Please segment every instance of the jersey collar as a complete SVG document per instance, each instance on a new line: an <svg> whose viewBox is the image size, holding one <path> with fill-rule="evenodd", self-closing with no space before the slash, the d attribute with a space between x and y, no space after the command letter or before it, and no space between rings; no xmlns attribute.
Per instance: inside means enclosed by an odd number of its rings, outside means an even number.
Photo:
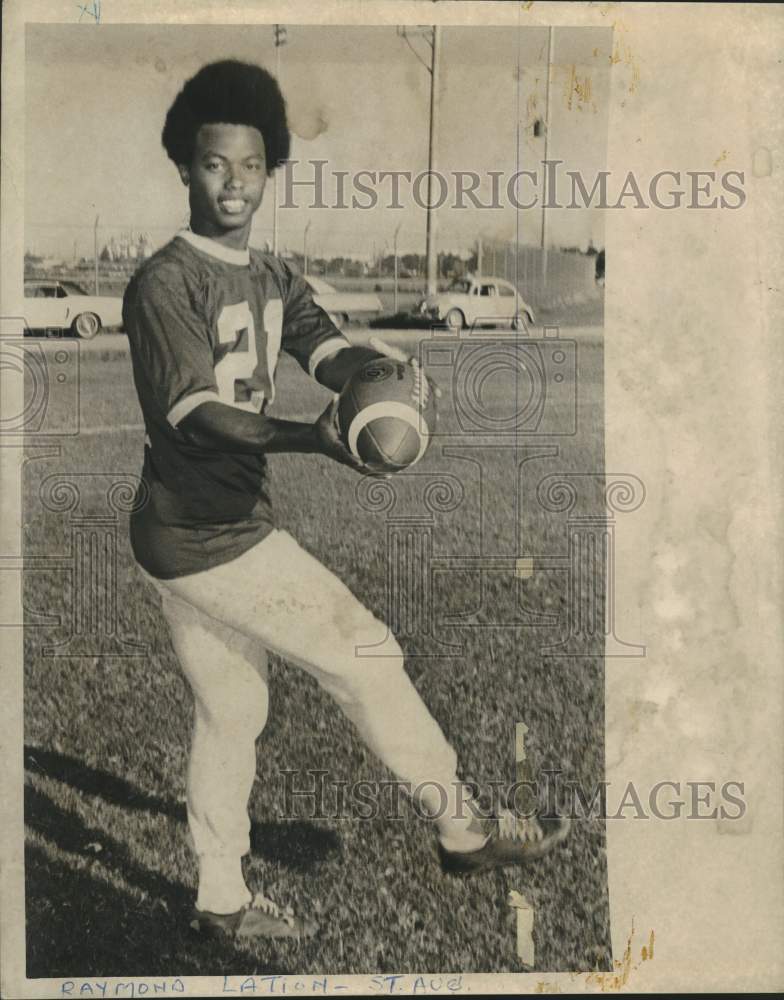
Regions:
<svg viewBox="0 0 784 1000"><path fill-rule="evenodd" d="M226 247L209 238L194 233L188 229L178 231L177 236L183 239L197 249L226 263L242 266L248 266L250 262L249 249L237 250Z"/></svg>

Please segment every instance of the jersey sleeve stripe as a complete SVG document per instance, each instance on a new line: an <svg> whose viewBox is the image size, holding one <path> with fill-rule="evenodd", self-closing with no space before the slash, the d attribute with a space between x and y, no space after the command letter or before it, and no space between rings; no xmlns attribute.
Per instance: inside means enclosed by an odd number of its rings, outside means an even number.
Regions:
<svg viewBox="0 0 784 1000"><path fill-rule="evenodd" d="M336 352L350 346L350 343L342 336L331 337L317 345L309 357L309 364L308 368L310 376L315 378L315 372L319 363L327 357Z"/></svg>
<svg viewBox="0 0 784 1000"><path fill-rule="evenodd" d="M209 401L216 401L220 402L220 397L215 391L207 390L202 390L190 394L179 400L170 410L167 418L169 423L176 428L181 421L187 416L197 407L203 403Z"/></svg>

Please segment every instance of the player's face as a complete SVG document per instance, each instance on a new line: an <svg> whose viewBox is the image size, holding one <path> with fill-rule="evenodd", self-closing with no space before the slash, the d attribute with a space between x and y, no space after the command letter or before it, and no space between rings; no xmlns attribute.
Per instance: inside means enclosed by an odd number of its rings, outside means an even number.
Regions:
<svg viewBox="0 0 784 1000"><path fill-rule="evenodd" d="M266 178L265 148L261 133L253 127L236 124L208 124L201 127L197 135L193 159L190 167L180 166L180 173L184 183L188 185L192 230L200 235L208 236L228 246L242 249L247 246L252 217L262 201Z"/></svg>

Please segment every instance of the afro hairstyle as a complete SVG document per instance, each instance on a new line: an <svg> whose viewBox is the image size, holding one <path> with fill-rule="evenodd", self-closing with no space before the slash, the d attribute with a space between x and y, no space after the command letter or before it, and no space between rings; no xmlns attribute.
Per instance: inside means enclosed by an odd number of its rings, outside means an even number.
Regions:
<svg viewBox="0 0 784 1000"><path fill-rule="evenodd" d="M162 143L170 159L177 165L191 165L198 131L202 125L214 123L239 124L255 127L263 137L268 175L289 156L290 134L287 124L285 102L275 78L261 67L232 59L206 65L186 82L167 113L162 135Z"/></svg>

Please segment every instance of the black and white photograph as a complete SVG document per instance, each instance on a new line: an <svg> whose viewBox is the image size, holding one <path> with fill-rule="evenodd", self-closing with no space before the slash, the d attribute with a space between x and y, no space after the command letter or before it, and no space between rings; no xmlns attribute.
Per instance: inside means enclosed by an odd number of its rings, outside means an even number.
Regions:
<svg viewBox="0 0 784 1000"><path fill-rule="evenodd" d="M782 986L772 929L781 925L781 747L780 620L769 620L780 572L762 598L753 553L777 557L774 395L760 359L773 327L775 251L752 249L772 227L780 126L762 99L750 141L715 136L715 120L739 121L758 78L782 96L773 43L783 37L780 6L724 60L732 82L710 89L719 38L740 12L698 34L718 5L427 3L240 5L185 4L173 10L96 2L9 4L4 14L3 147L14 151L3 171L2 410L4 638L9 675L4 723L4 997L355 993L360 995L691 990ZM736 935L738 968L732 975L689 949L722 952ZM666 79L668 38L701 56ZM759 331L756 345L727 356L741 314ZM767 969L742 953L753 934Z"/></svg>

